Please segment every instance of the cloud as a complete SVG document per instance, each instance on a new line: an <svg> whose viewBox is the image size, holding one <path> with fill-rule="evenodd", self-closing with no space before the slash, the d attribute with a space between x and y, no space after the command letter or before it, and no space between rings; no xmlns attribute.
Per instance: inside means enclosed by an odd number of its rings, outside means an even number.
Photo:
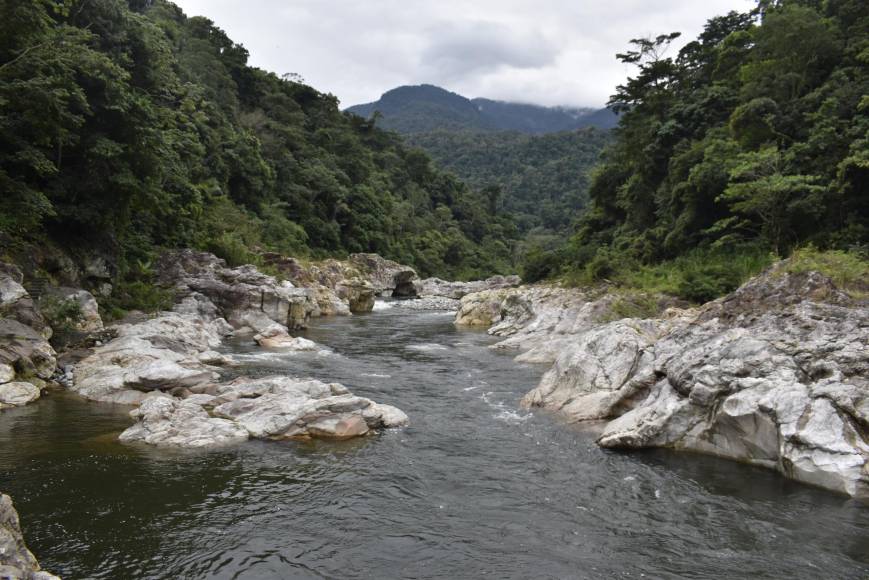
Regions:
<svg viewBox="0 0 869 580"><path fill-rule="evenodd" d="M680 44L695 38L708 18L734 10L748 10L756 4L754 0L533 0L438 0L175 0L190 15L206 15L249 50L251 64L278 73L297 72L319 90L334 93L345 106L375 100L385 91L403 84L433 83L470 97L481 97L551 105L601 106L633 70L615 60L615 53L625 51L631 38L674 31L684 32Z"/></svg>
<svg viewBox="0 0 869 580"><path fill-rule="evenodd" d="M552 64L559 54L556 48L539 30L514 29L499 22L472 22L445 23L424 31L430 43L421 54L422 69L431 77L445 81L462 81L471 76L491 73L504 69L531 69L544 67Z"/></svg>

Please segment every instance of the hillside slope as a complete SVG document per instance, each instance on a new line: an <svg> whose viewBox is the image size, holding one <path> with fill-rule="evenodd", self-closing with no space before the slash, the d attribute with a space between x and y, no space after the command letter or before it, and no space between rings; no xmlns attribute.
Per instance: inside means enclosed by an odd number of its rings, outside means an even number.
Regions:
<svg viewBox="0 0 869 580"><path fill-rule="evenodd" d="M604 147L611 139L608 132L592 128L542 135L529 135L517 132L434 131L406 136L407 143L423 148L442 167L453 172L472 187L485 189L498 199L494 207L514 217L521 232L528 232L538 228L556 232L567 231L574 220L581 215L588 203L588 187L591 180L591 170L597 162Z"/></svg>
<svg viewBox="0 0 869 580"><path fill-rule="evenodd" d="M485 198L436 168L424 153L406 148L399 138L354 115L340 112L336 97L247 65L248 52L205 17L188 17L170 1L81 2L72 13L49 2L3 3L0 13L0 147L0 254L43 268L45 276L58 278L97 260L115 283L145 270L161 247L194 247L213 251L233 262L250 261L256 249L317 256L373 251L414 266L423 273L451 277L475 277L508 270L513 226L509 217L491 215Z"/></svg>

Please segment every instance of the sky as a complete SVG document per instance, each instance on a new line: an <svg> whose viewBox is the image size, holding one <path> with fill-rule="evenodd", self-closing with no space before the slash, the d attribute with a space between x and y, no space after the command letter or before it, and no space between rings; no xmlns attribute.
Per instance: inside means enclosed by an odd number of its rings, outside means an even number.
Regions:
<svg viewBox="0 0 869 580"><path fill-rule="evenodd" d="M747 11L757 3L753 0L251 0L174 0L187 14L207 16L250 52L250 64L278 74L295 73L320 91L337 95L343 107L377 100L383 92L401 85L431 83L467 96L552 106L602 106L617 87L634 69L617 61L614 54L627 50L629 39L678 31L684 33L671 52L698 35L707 19L734 10Z"/></svg>

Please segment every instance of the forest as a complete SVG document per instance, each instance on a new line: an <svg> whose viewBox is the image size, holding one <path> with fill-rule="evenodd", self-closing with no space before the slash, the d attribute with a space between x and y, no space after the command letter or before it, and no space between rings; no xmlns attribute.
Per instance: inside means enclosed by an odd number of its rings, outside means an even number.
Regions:
<svg viewBox="0 0 869 580"><path fill-rule="evenodd" d="M234 264L255 261L259 251L270 250L303 257L344 256L351 252L375 252L416 267L423 274L468 279L511 270L512 247L518 231L510 216L492 213L489 197L434 166L426 154L404 146L398 135L380 130L363 118L340 111L337 99L306 85L294 74L279 76L247 65L248 53L205 17L186 17L177 6L164 0L35 0L26 2L2 1L0 25L0 212L0 254L20 263L55 248L81 264L94 254L104 256L119 283L140 278L163 247L191 247L210 250Z"/></svg>
<svg viewBox="0 0 869 580"><path fill-rule="evenodd" d="M590 183L590 205L567 246L536 254L527 269L536 277L564 275L577 284L602 280L679 294L698 301L724 294L774 258L785 257L798 248L828 249L865 257L869 233L869 5L864 0L762 0L751 13L732 13L711 19L700 36L673 55L667 50L679 33L634 39L619 59L637 71L613 95L609 105L621 113L620 123Z"/></svg>
<svg viewBox="0 0 869 580"><path fill-rule="evenodd" d="M616 91L607 106L621 115L612 134L594 129L540 136L503 132L438 131L407 137L379 128L377 115L367 119L340 110L338 100L305 84L296 74L278 75L248 66L248 52L205 17L188 17L168 0L36 0L1 3L0 49L0 255L20 263L59 251L81 265L95 254L105 257L118 284L147 277L149 265L164 248L189 247L209 250L235 264L256 261L263 250L314 258L370 251L415 266L421 274L464 279L520 270L527 280L560 279L575 284L611 283L674 294L697 301L721 295L774 259L804 247L865 253L869 232L869 8L863 0L762 0L754 11L711 18L701 35L674 54L678 33L634 39L618 59L636 71Z"/></svg>
<svg viewBox="0 0 869 580"><path fill-rule="evenodd" d="M514 218L521 233L529 233L536 229L553 233L567 232L578 215L582 214L589 200L588 193L591 170L597 163L604 145L609 142L609 131L592 128L539 135L529 135L511 131L490 132L442 130L406 135L407 142L423 149L442 167L453 172L472 187L480 189L498 188L494 193L500 200L499 208Z"/></svg>

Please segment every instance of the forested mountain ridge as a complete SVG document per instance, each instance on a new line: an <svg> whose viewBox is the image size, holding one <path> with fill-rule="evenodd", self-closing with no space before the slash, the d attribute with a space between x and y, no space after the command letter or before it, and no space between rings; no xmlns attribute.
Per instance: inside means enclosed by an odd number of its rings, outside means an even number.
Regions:
<svg viewBox="0 0 869 580"><path fill-rule="evenodd" d="M452 176L436 169L424 153L406 148L398 137L355 115L341 112L336 98L304 84L247 66L247 51L204 17L187 17L176 5L163 0L36 0L32 2L4 2L0 8L0 189L0 254L27 259L47 248L57 248L79 262L94 254L104 257L117 279L146 268L160 248L189 246L211 250L233 261L248 261L256 248L317 257L369 250L415 266L423 273L451 277L477 277L508 269L515 226L509 217L491 214L488 200Z"/></svg>
<svg viewBox="0 0 869 580"><path fill-rule="evenodd" d="M591 128L581 130L540 135L530 135L517 132L483 132L442 130L404 136L406 141L425 150L440 166L452 171L472 187L486 190L499 199L497 206L504 212L514 217L521 233L539 229L554 232L567 232L574 221L581 215L589 201L588 192L592 171L604 147L610 140L609 132Z"/></svg>
<svg viewBox="0 0 869 580"><path fill-rule="evenodd" d="M747 14L734 13L711 19L702 34L672 57L664 55L675 34L633 40L631 50L617 57L639 70L618 88L609 105L621 112L620 124L589 189L592 203L569 246L540 258L552 272L570 272L585 281L630 279L644 269L675 260L677 275L671 269L661 272L662 289L701 287L694 299L708 299L731 289L740 281L737 258L753 255L786 255L795 247L809 243L822 248L868 248L869 228L869 4L862 0L781 0L759 2L759 8Z"/></svg>
<svg viewBox="0 0 869 580"><path fill-rule="evenodd" d="M432 85L400 87L387 92L377 102L351 107L347 110L368 118L378 126L401 133L407 142L424 150L441 166L449 170L473 187L484 190L492 200L491 206L515 217L521 233L536 238L545 237L549 246L561 244L571 225L584 211L587 204L591 169L598 161L599 155L608 138L607 129L615 124L617 116L608 109L549 107L503 102L480 98L470 99Z"/></svg>
<svg viewBox="0 0 869 580"><path fill-rule="evenodd" d="M384 93L378 101L349 107L348 111L369 119L378 112L377 126L404 134L422 133L437 130L514 131L530 134L541 134L573 130L588 127L610 129L617 123L617 116L607 109L552 107L507 102L481 98L470 99L436 86L424 84L416 86L402 86Z"/></svg>

